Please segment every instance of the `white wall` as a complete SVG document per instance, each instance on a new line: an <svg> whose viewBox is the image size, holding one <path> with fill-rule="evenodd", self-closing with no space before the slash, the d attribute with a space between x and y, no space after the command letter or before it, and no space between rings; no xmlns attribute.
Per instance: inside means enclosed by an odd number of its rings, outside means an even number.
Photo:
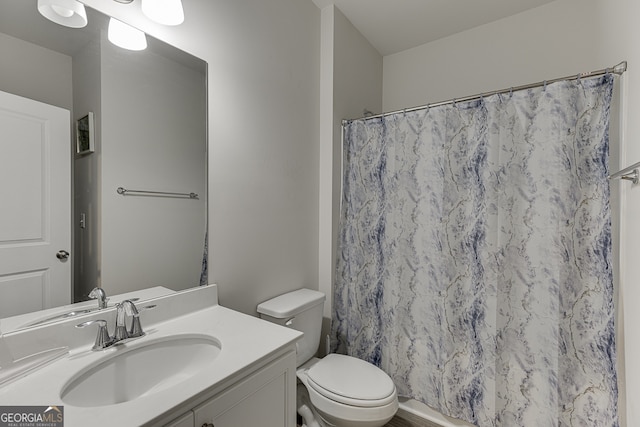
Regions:
<svg viewBox="0 0 640 427"><path fill-rule="evenodd" d="M101 249L100 283L109 295L161 285L176 291L199 285L206 229L206 117L205 70L192 68L149 48L140 52L127 51L110 44L104 35L101 45L101 160L102 172L99 176L101 191L100 245ZM199 195L197 199L166 197L121 196L115 191L118 187L156 191L195 193Z"/></svg>
<svg viewBox="0 0 640 427"><path fill-rule="evenodd" d="M70 110L72 110L72 81L71 77L72 61L71 57L1 33L0 28L0 53L3 58L0 62L0 90Z"/></svg>
<svg viewBox="0 0 640 427"><path fill-rule="evenodd" d="M84 301L92 289L100 284L99 280L101 247L99 229L101 209L101 192L99 178L101 174L101 122L102 112L101 108L100 51L100 41L96 38L73 56L73 98L74 111L72 117L73 123L89 112L93 112L95 120L95 153L88 155L75 155L73 163L73 205L74 213L72 222L74 243L73 265L74 269L74 301ZM80 228L80 213L85 213L85 228Z"/></svg>
<svg viewBox="0 0 640 427"><path fill-rule="evenodd" d="M100 0L87 0L86 4L141 28L150 34L208 61L209 155L209 281L218 283L221 304L253 315L258 302L302 286L318 289L318 176L320 11L310 1L288 0L183 0L186 18L180 27L165 27L151 23L140 14L138 1L128 5Z"/></svg>
<svg viewBox="0 0 640 427"><path fill-rule="evenodd" d="M558 0L541 7L393 55L384 57L383 108L388 111L490 91L602 68L613 65L627 58L621 44L625 44L624 31L624 11L616 16L618 4L622 7L624 3L633 4L628 0L616 0L608 2L604 0Z"/></svg>
<svg viewBox="0 0 640 427"><path fill-rule="evenodd" d="M320 138L320 191L319 206L320 210L319 235L319 288L327 297L324 307L324 323L322 337L328 333L330 325L336 254L337 229L339 218L342 146L341 141L341 119L360 117L365 109L375 112L382 112L382 57L351 23L338 8L331 5L322 9L321 89L320 114L321 125Z"/></svg>
<svg viewBox="0 0 640 427"><path fill-rule="evenodd" d="M629 70L621 79L622 105L620 117L621 125L621 141L611 140L614 150L620 149L619 160L617 151L612 152L611 168L619 163L626 165L640 161L640 146L635 140L640 136L640 121L635 119L640 113L640 45L640 26L634 21L640 14L640 3L632 0L558 0L535 9L384 58L383 106L385 111L393 110L475 94L613 66L624 59L629 62ZM612 187L614 210L618 202L616 191L621 190L619 217L613 218L619 228L621 237L616 253L620 254L620 272L617 276L619 319L624 318L625 330L619 321L618 349L620 354L621 413L623 425L634 426L640 425L640 348L640 335L634 333L634 326L640 322L640 312L634 306L640 299L640 288L636 283L640 273L640 265L633 259L640 248L640 222L640 187L633 187L628 183L614 182Z"/></svg>

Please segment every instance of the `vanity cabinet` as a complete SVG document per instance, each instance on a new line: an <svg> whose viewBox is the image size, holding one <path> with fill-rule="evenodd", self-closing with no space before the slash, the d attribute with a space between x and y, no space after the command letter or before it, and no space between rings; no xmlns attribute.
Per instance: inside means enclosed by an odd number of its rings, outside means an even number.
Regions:
<svg viewBox="0 0 640 427"><path fill-rule="evenodd" d="M164 427L233 427L250 426L273 427L295 427L296 401L296 351L291 351L267 364L223 390L173 421Z"/></svg>

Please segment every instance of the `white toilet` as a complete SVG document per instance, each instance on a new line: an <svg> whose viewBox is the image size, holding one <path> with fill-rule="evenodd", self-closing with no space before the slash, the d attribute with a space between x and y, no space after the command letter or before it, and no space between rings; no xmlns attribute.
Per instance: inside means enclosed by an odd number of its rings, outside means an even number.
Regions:
<svg viewBox="0 0 640 427"><path fill-rule="evenodd" d="M297 344L297 376L299 380L297 402L298 414L302 416L305 427L381 427L391 419L398 409L398 402L396 388L390 377L377 367L367 362L350 356L330 354L321 359L313 357L317 351L320 341L323 307L325 294L307 289L301 289L274 298L258 305L257 310L262 319L301 331L304 335Z"/></svg>

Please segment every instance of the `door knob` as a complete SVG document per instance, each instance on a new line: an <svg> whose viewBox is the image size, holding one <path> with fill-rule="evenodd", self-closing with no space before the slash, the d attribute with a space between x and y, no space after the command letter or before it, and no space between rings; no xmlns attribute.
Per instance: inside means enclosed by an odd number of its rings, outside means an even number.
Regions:
<svg viewBox="0 0 640 427"><path fill-rule="evenodd" d="M68 252L64 250L61 250L57 252L56 257L61 260L65 260L69 258L69 252Z"/></svg>

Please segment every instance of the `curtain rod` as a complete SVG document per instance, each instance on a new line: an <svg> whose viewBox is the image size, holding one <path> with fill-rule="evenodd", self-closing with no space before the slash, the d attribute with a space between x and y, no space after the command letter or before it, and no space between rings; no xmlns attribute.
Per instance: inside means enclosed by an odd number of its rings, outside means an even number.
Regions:
<svg viewBox="0 0 640 427"><path fill-rule="evenodd" d="M608 176L608 179L620 178L624 180L629 180L633 182L633 184L638 184L640 181L640 171L639 173L640 165L640 161Z"/></svg>
<svg viewBox="0 0 640 427"><path fill-rule="evenodd" d="M479 99L497 94L509 93L516 91L534 88L561 81L577 80L582 78L593 77L611 73L618 75L623 74L627 69L627 61L623 61L613 67L579 74L525 85L498 90L460 98L455 98L450 100L433 103L420 106L372 115L367 116L355 119L342 119L343 126L351 122L362 119L366 120L384 117L396 114L409 112L450 104L454 104L458 102L464 102Z"/></svg>

